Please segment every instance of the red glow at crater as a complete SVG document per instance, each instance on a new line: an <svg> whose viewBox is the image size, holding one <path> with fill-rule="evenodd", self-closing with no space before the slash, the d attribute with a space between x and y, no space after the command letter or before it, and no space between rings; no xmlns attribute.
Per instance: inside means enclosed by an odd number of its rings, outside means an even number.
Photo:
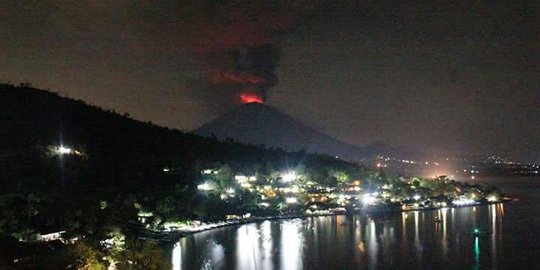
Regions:
<svg viewBox="0 0 540 270"><path fill-rule="evenodd" d="M254 103L252 102L259 103L263 103L263 101L261 97L255 94L249 93L242 93L240 96L241 103L245 104L246 103Z"/></svg>

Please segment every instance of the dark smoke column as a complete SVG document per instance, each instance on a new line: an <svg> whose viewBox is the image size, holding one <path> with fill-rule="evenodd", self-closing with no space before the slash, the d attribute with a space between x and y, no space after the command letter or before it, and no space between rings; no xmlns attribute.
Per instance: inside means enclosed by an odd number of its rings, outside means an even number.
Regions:
<svg viewBox="0 0 540 270"><path fill-rule="evenodd" d="M237 92L237 97L242 103L257 102L261 103L265 101L267 97L268 91L271 87L276 85L278 81L275 71L278 65L280 56L280 50L276 45L271 44L254 47L244 47L239 50L235 50L230 53L234 63L233 67L229 70L219 70L213 74L211 81L216 85L228 85L232 88L231 91Z"/></svg>
<svg viewBox="0 0 540 270"><path fill-rule="evenodd" d="M279 41L292 29L294 13L290 11L290 6L285 2L281 3L252 1L224 1L216 7L207 10L202 5L203 15L195 18L203 18L193 38L193 51L201 61L202 74L208 74L208 79L194 88L198 95L213 108L221 107L223 109L239 103L256 102L263 102L267 99L269 90L278 83L276 72L280 59L280 52Z"/></svg>

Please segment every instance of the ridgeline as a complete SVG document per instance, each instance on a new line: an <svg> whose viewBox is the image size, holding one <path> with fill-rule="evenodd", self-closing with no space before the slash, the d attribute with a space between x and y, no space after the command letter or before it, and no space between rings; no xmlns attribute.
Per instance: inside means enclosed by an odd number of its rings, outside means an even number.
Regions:
<svg viewBox="0 0 540 270"><path fill-rule="evenodd" d="M311 154L304 151L288 152L280 148L243 144L230 139L220 141L131 119L128 114L123 115L26 85L15 86L0 83L0 266L9 269L104 269L111 266L117 269L170 269L170 261L156 240L173 232L192 232L234 222L246 222L262 218L343 213L420 210L501 202L503 198L496 188L456 182L446 177L427 179L387 175L382 168L374 170L327 155Z"/></svg>
<svg viewBox="0 0 540 270"><path fill-rule="evenodd" d="M46 261L51 269L65 268L65 262L83 260L82 265L91 264L88 252L97 252L94 257L103 255L102 239L109 239L112 232L121 231L126 243L138 239L142 227L136 215L142 211L152 212L157 222L173 218L177 220L216 220L231 212L242 213L252 209L256 202L247 194L239 194L237 203L226 207L219 203L215 203L197 191L197 185L201 183L201 170L216 169L225 174L243 173L269 177L279 170L297 169L309 174L310 180L333 185L338 179L334 176L336 171L345 171L350 175L363 176L368 172L363 167L328 156L285 151L281 149L237 143L231 140L220 141L183 132L132 119L127 115L89 105L82 101L63 97L55 93L25 85L0 84L0 235L3 240L0 249L0 265L8 264L24 268L31 268ZM65 230L64 239L85 239L74 244L68 249L56 249L42 246L30 240L36 235Z"/></svg>

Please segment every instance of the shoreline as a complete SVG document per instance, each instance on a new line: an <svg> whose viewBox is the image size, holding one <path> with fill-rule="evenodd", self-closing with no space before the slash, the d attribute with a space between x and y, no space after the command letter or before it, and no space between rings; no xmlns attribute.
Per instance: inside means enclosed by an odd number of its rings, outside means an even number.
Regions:
<svg viewBox="0 0 540 270"><path fill-rule="evenodd" d="M518 201L518 198L504 198L500 202L486 203L480 203L467 205L444 207L435 207L416 209L404 209L396 211L391 210L389 211L358 211L350 214L346 212L332 213L308 214L299 214L265 217L253 217L245 219L230 221L222 221L204 226L200 229L186 230L160 231L152 231L159 238L149 237L144 240L154 240L169 243L178 241L183 238L189 236L199 233L221 228L247 224L268 221L282 220L303 219L311 217L322 217L346 215L351 216L377 213L375 214L380 214L403 213L417 211L430 211L444 209L464 208L480 206L486 206L496 204L514 202Z"/></svg>

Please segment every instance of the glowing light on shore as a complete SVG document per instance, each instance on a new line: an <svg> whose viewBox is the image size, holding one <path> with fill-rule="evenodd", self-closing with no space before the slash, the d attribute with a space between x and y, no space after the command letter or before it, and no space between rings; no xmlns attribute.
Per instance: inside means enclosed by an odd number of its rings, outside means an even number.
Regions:
<svg viewBox="0 0 540 270"><path fill-rule="evenodd" d="M208 183L202 183L204 184L200 184L197 186L198 190L205 191L209 191L214 189L213 186Z"/></svg>
<svg viewBox="0 0 540 270"><path fill-rule="evenodd" d="M366 194L362 199L363 204L366 205L370 205L374 204L377 200L377 198L372 194Z"/></svg>
<svg viewBox="0 0 540 270"><path fill-rule="evenodd" d="M286 198L286 203L291 204L293 204L298 203L298 199L294 197L290 197Z"/></svg>
<svg viewBox="0 0 540 270"><path fill-rule="evenodd" d="M285 182L289 182L293 181L297 179L297 175L296 172L292 171L286 173L281 176L282 177L282 181Z"/></svg>
<svg viewBox="0 0 540 270"><path fill-rule="evenodd" d="M63 145L55 145L57 146L52 146L52 153L56 155L62 156L63 155L82 155L82 153L76 150L71 147Z"/></svg>
<svg viewBox="0 0 540 270"><path fill-rule="evenodd" d="M60 146L59 146L57 150L59 154L71 154L73 151L74 150L68 147L66 147L62 145Z"/></svg>
<svg viewBox="0 0 540 270"><path fill-rule="evenodd" d="M452 204L459 206L467 205L471 205L477 203L474 200L470 199L462 198L464 199L459 199L452 201Z"/></svg>
<svg viewBox="0 0 540 270"><path fill-rule="evenodd" d="M242 175L236 175L235 178L236 181L240 183L247 181L249 179L246 176Z"/></svg>

